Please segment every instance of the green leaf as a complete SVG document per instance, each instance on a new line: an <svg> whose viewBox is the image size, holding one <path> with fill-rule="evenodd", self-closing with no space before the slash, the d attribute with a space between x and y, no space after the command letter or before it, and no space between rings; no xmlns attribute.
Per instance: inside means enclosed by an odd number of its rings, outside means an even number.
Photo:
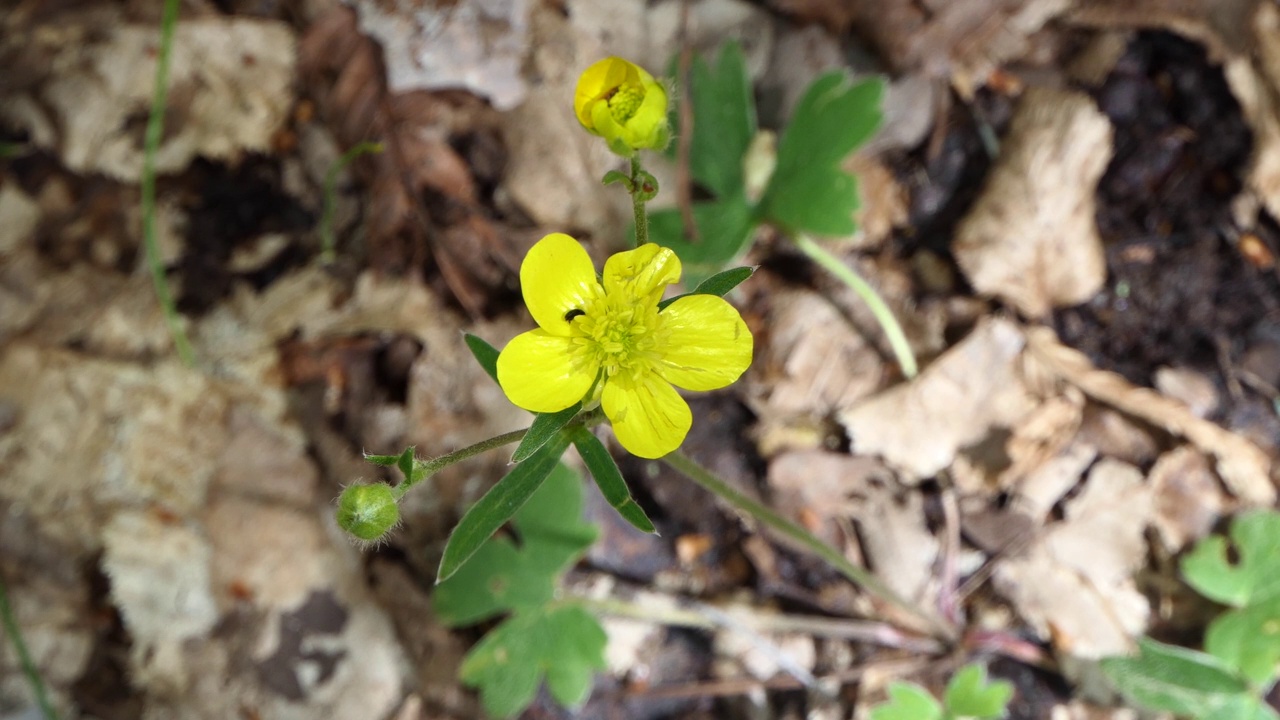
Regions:
<svg viewBox="0 0 1280 720"><path fill-rule="evenodd" d="M506 537L492 537L455 573L437 586L433 595L434 608L443 623L454 627L475 623L505 612L537 609L552 599L557 578L596 540L596 528L582 520L582 478L562 464L558 464L542 485L515 515L512 522L520 537L519 547Z"/></svg>
<svg viewBox="0 0 1280 720"><path fill-rule="evenodd" d="M658 306L660 311L680 298L701 294L708 294L723 297L754 274L756 268L746 266L729 269L711 276L699 283L693 291L679 295L660 301Z"/></svg>
<svg viewBox="0 0 1280 720"><path fill-rule="evenodd" d="M479 688L483 706L490 715L501 718L514 717L531 703L544 676L552 696L561 704L571 707L580 705L588 697L594 672L605 667L604 653L607 637L597 620L581 608L571 607L545 608L511 617L490 632L468 653L461 666L460 677L465 684Z"/></svg>
<svg viewBox="0 0 1280 720"><path fill-rule="evenodd" d="M1101 668L1118 690L1128 699L1143 708L1202 717L1218 711L1249 692L1248 684L1212 655L1161 643L1145 637L1139 639L1140 656L1127 658L1106 658L1101 663Z"/></svg>
<svg viewBox="0 0 1280 720"><path fill-rule="evenodd" d="M988 682L985 668L980 665L972 664L962 668L952 677L947 686L944 697L947 712L949 716L978 718L985 720L991 718L1003 718L1006 714L1007 706L1013 694L1013 684L1003 680Z"/></svg>
<svg viewBox="0 0 1280 720"><path fill-rule="evenodd" d="M632 496L614 460L603 444L591 431L584 427L576 427L571 435L572 441L606 500L622 517L635 527L645 533L656 534L656 528Z"/></svg>
<svg viewBox="0 0 1280 720"><path fill-rule="evenodd" d="M790 231L832 236L849 235L856 229L852 214L859 206L856 179L842 169L842 163L854 149L868 140L882 124L883 118L880 107L884 84L879 78L853 83L842 71L834 71L821 76L809 87L779 141L776 168L760 204L759 213L763 218Z"/></svg>
<svg viewBox="0 0 1280 720"><path fill-rule="evenodd" d="M583 403L579 402L565 409L554 413L537 413L530 427L511 457L510 462L515 463L522 462L547 443L576 416L581 409Z"/></svg>
<svg viewBox="0 0 1280 720"><path fill-rule="evenodd" d="M393 455L384 455L364 454L365 461L382 466L400 466L404 456L407 454L412 462L414 448L411 446L404 450L401 454Z"/></svg>
<svg viewBox="0 0 1280 720"><path fill-rule="evenodd" d="M896 682L890 684L888 688L889 701L870 710L870 720L943 720L943 710L935 698L922 688L913 684Z"/></svg>
<svg viewBox="0 0 1280 720"><path fill-rule="evenodd" d="M524 505L552 471L569 442L559 433L555 438L527 460L517 465L469 509L452 532L446 545L438 572L437 584L449 578L505 523Z"/></svg>
<svg viewBox="0 0 1280 720"><path fill-rule="evenodd" d="M1280 595L1280 514L1271 511L1259 510L1240 515L1232 522L1230 536L1240 560L1234 565L1227 561L1227 542L1222 536L1212 536L1202 541L1182 560L1181 569L1188 583L1204 596L1222 603L1239 607L1254 603Z"/></svg>
<svg viewBox="0 0 1280 720"><path fill-rule="evenodd" d="M757 129L753 95L743 53L737 42L728 42L722 48L718 59L710 64L702 56L692 59L688 78L693 117L693 129L690 148L690 173L694 179L718 198L743 192L743 158ZM678 137L681 118L677 117L673 126Z"/></svg>
<svg viewBox="0 0 1280 720"><path fill-rule="evenodd" d="M490 377L497 383L497 360L500 352L486 341L479 337L465 332L464 341L477 361Z"/></svg>
<svg viewBox="0 0 1280 720"><path fill-rule="evenodd" d="M1239 696L1230 700L1220 708L1204 716L1198 720L1280 720L1280 714L1267 705L1266 701L1255 695Z"/></svg>
<svg viewBox="0 0 1280 720"><path fill-rule="evenodd" d="M678 208L651 212L649 228L651 241L672 249L683 263L685 283L696 284L718 272L743 252L752 236L755 226L751 208L741 190L719 200L693 203L692 212L700 236L696 242L684 237L683 222Z"/></svg>
<svg viewBox="0 0 1280 720"><path fill-rule="evenodd" d="M1280 597L1273 597L1268 600L1223 614L1210 623L1205 639L1205 650L1239 672L1244 677L1258 686L1268 686L1277 677L1277 667L1280 662Z"/></svg>

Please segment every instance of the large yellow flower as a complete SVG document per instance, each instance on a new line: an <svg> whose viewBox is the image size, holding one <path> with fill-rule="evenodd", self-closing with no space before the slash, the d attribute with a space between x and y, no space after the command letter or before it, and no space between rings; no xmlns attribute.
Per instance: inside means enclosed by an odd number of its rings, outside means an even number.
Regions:
<svg viewBox="0 0 1280 720"><path fill-rule="evenodd" d="M577 118L588 131L604 138L613 152L624 157L632 157L637 149L662 149L668 143L669 131L667 118L668 98L665 88L642 68L621 58L609 57L592 64L580 77L576 87L574 105Z"/></svg>
<svg viewBox="0 0 1280 720"><path fill-rule="evenodd" d="M498 379L508 398L516 405L532 412L558 412L581 400L599 400L622 446L632 453L645 458L658 458L678 448L692 424L690 409L673 386L700 391L719 389L735 381L750 364L753 350L752 336L736 309L720 297L705 294L682 297L660 311L658 305L667 286L679 280L681 263L670 249L649 243L608 258L600 281L585 249L570 236L554 232L536 243L522 262L520 277L524 299L539 328L517 336L502 350L497 363Z"/></svg>

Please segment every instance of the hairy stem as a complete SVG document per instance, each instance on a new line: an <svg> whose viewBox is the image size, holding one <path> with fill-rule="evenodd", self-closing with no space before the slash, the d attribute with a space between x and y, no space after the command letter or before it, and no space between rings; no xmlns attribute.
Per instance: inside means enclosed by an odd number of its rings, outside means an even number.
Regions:
<svg viewBox="0 0 1280 720"><path fill-rule="evenodd" d="M900 324L886 304L876 291L850 267L820 246L812 238L800 232L793 239L798 248L806 255L825 269L850 288L865 302L884 331L904 375L908 378L916 377L918 371L917 362Z"/></svg>
<svg viewBox="0 0 1280 720"><path fill-rule="evenodd" d="M631 193L633 205L636 239L637 246L649 243L648 222L642 185L643 185L641 165L638 156L630 158L631 182Z"/></svg>
<svg viewBox="0 0 1280 720"><path fill-rule="evenodd" d="M179 357L189 368L195 365L194 353L182 325L167 280L157 244L155 227L156 157L162 137L167 98L169 69L174 34L181 0L165 0L163 11L152 106L145 131L143 165L141 183L141 210L143 226L144 251L156 294Z"/></svg>
<svg viewBox="0 0 1280 720"><path fill-rule="evenodd" d="M516 442L522 439L528 431L528 427L486 439L444 455L435 458L424 460L415 459L412 475L394 488L397 498L402 497L412 486L433 475L446 467L496 448Z"/></svg>
<svg viewBox="0 0 1280 720"><path fill-rule="evenodd" d="M853 564L840 551L824 542L796 523L784 517L757 501L739 492L714 474L699 465L679 450L662 458L662 462L686 476L702 487L738 509L748 514L770 529L821 558L867 592L910 616L936 637L949 642L956 637L955 629L898 595L868 571Z"/></svg>
<svg viewBox="0 0 1280 720"><path fill-rule="evenodd" d="M41 712L46 720L57 720L57 716L49 699L44 682L33 660L21 634L8 599L7 589L2 579L0 579L0 621L14 648L23 672L29 683Z"/></svg>

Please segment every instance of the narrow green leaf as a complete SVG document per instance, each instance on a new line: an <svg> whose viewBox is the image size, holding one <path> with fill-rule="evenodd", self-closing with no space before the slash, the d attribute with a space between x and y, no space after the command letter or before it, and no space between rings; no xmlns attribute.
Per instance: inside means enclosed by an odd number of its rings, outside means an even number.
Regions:
<svg viewBox="0 0 1280 720"><path fill-rule="evenodd" d="M414 452L414 446L408 446L402 453L397 460L397 467L403 474L404 479L410 482L414 482L418 478L414 478L415 461Z"/></svg>
<svg viewBox="0 0 1280 720"><path fill-rule="evenodd" d="M679 299L693 295L708 294L722 297L726 295L736 287L754 274L756 268L744 266L723 271L703 280L693 291L662 300L658 306L660 311Z"/></svg>
<svg viewBox="0 0 1280 720"><path fill-rule="evenodd" d="M530 427L511 457L510 462L519 463L526 459L552 439L564 426L574 418L581 409L583 403L579 402L565 409L554 413L537 413Z"/></svg>
<svg viewBox="0 0 1280 720"><path fill-rule="evenodd" d="M1101 668L1118 690L1128 699L1143 708L1201 717L1217 711L1249 691L1248 684L1212 655L1161 643L1148 638L1139 638L1140 656L1125 658L1108 658L1101 661Z"/></svg>
<svg viewBox="0 0 1280 720"><path fill-rule="evenodd" d="M596 539L598 532L593 525L583 520L583 477L562 463L558 464L510 521L519 536L518 545L506 536L492 536L456 573L436 586L432 599L437 615L445 625L454 627L472 624L508 611L525 612L540 608L552 599L555 586L563 572L580 558Z"/></svg>
<svg viewBox="0 0 1280 720"><path fill-rule="evenodd" d="M1007 706L1013 694L1013 684L1003 680L988 682L985 668L976 664L970 664L960 669L949 681L945 691L944 702L948 715L956 717L974 718L980 720L1003 718L1006 714Z"/></svg>
<svg viewBox="0 0 1280 720"><path fill-rule="evenodd" d="M572 441L606 500L622 517L635 527L645 533L656 534L655 526L630 494L629 490L613 458L598 438L585 427L577 427L571 433Z"/></svg>
<svg viewBox="0 0 1280 720"><path fill-rule="evenodd" d="M480 548L483 543L518 511L552 471L568 443L563 434L559 434L527 460L517 465L466 512L449 537L438 572L437 584L449 578Z"/></svg>
<svg viewBox="0 0 1280 720"><path fill-rule="evenodd" d="M376 465L391 467L389 466L398 466L403 454L395 455L376 455L366 453L363 460Z"/></svg>
<svg viewBox="0 0 1280 720"><path fill-rule="evenodd" d="M469 333L464 333L464 341L479 364L494 381L498 381L497 370L497 360L500 352L485 340Z"/></svg>

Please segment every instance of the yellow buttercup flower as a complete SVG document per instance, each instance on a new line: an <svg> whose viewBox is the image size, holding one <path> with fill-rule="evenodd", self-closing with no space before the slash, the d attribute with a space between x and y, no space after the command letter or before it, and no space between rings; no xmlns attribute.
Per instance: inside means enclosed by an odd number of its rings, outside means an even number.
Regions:
<svg viewBox="0 0 1280 720"><path fill-rule="evenodd" d="M750 364L753 350L752 336L736 309L721 297L699 294L680 298L662 310L657 307L667 286L679 280L681 263L671 250L651 243L609 257L600 280L585 249L570 236L554 232L536 243L522 262L520 277L524 299L539 328L517 336L502 350L497 363L498 380L508 398L517 406L533 412L558 412L582 400L599 401L621 445L635 455L656 459L678 448L692 423L690 408L672 386L699 391L719 389L735 381Z"/></svg>
<svg viewBox="0 0 1280 720"><path fill-rule="evenodd" d="M668 99L666 89L642 68L621 58L609 57L592 64L580 77L576 86L574 106L579 121L590 132L604 138L613 152L624 157L632 157L637 149L661 149L666 146L669 136L667 117Z"/></svg>

